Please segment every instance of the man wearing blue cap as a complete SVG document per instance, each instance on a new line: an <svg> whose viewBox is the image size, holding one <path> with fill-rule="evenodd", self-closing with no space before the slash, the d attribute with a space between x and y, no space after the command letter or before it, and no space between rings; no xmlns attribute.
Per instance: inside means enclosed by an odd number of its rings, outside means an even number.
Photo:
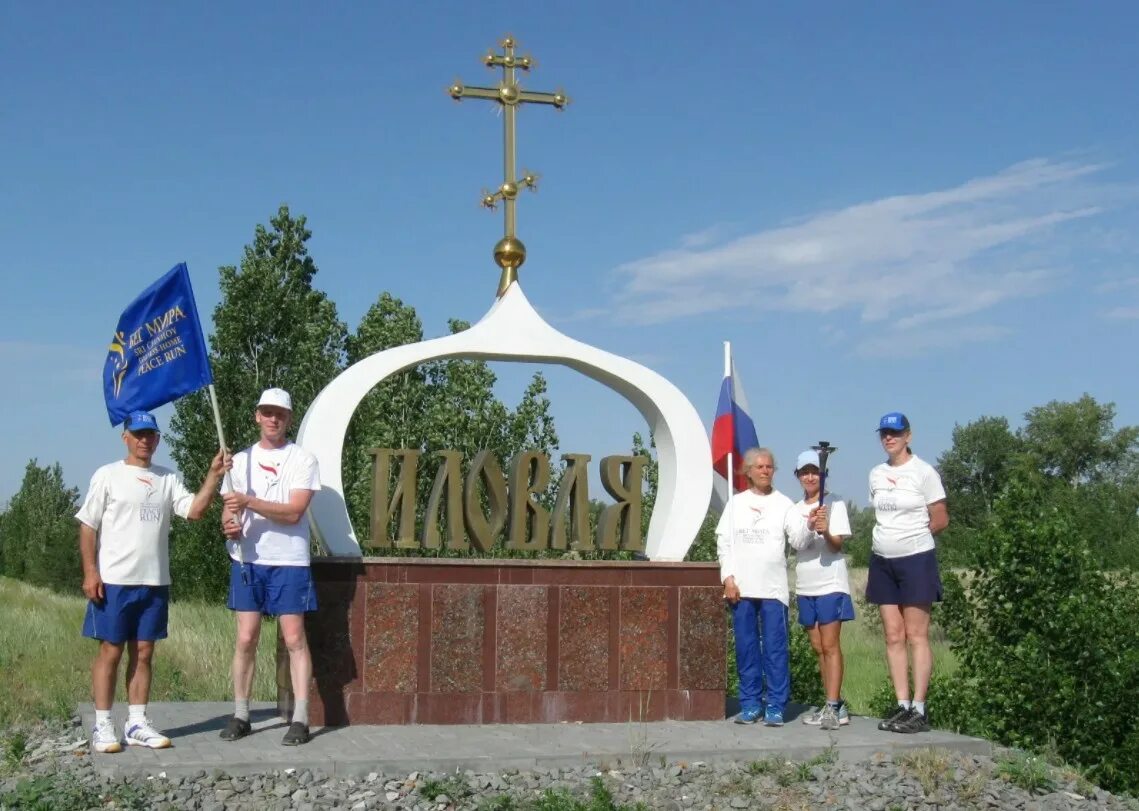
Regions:
<svg viewBox="0 0 1139 811"><path fill-rule="evenodd" d="M128 653L127 686L129 708L125 734L126 744L155 748L170 747L170 739L154 728L145 713L151 684L151 665L156 640L166 638L170 581L168 540L172 512L188 520L199 520L208 508L231 461L219 450L197 495L189 493L177 472L151 463L161 437L155 416L140 410L127 415L122 435L126 450L125 460L101 466L93 475L84 501L76 516L79 522L79 543L84 575L83 591L89 599L82 634L101 643L91 669L96 719L92 737L93 750L107 754L123 749L111 718L118 668L125 647Z"/></svg>

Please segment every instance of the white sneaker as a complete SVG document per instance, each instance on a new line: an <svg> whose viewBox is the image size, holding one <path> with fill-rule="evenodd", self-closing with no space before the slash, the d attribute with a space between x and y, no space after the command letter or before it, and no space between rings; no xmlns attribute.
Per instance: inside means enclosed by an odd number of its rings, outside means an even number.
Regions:
<svg viewBox="0 0 1139 811"><path fill-rule="evenodd" d="M820 726L821 724L825 703L824 706L816 708L810 713L803 716L802 721L803 724L815 726Z"/></svg>
<svg viewBox="0 0 1139 811"><path fill-rule="evenodd" d="M92 746L95 751L101 753L117 753L122 751L122 746L115 730L113 722L109 720L101 723L97 723L93 728L92 735Z"/></svg>
<svg viewBox="0 0 1139 811"><path fill-rule="evenodd" d="M127 746L133 745L142 746L153 749L167 748L171 746L171 740L162 733L154 728L149 719L144 717L140 720L132 721L128 720L125 735Z"/></svg>

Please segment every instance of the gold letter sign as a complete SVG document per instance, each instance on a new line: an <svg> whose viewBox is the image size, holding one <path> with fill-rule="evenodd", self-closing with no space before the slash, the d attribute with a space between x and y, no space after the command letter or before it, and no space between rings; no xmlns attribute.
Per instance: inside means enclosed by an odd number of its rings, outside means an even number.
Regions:
<svg viewBox="0 0 1139 811"><path fill-rule="evenodd" d="M551 482L549 457L537 450L522 451L513 458L505 476L496 455L487 449L477 454L464 478L460 452L445 449L434 454L440 460L422 517L417 513L420 450L376 448L369 451L373 458L371 521L371 546L381 548L420 548L438 550L445 544L448 550L490 552L507 528L506 549L518 551L563 550L588 551L596 548L606 550L644 551L641 523L643 475L647 459L639 456L609 456L600 460L601 485L616 502L601 509L594 533L591 528L587 454L564 454L565 467L550 509L543 500ZM421 521L422 530L417 538L416 525ZM393 458L399 458L398 467L393 469Z"/></svg>

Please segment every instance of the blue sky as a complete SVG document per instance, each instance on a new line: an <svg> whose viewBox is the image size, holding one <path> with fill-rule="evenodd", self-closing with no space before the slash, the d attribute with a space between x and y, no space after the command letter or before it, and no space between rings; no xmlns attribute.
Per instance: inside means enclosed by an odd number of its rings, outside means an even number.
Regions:
<svg viewBox="0 0 1139 811"><path fill-rule="evenodd" d="M430 336L442 334L449 316L477 320L492 303L498 272L489 258L502 218L478 208L480 191L501 179L501 124L493 104L448 99L448 83L493 84L479 57L508 30L538 59L527 88L569 92L570 109L531 108L519 113L519 164L541 173L541 190L519 204L519 233L530 249L521 284L540 313L567 334L634 358L676 382L710 424L722 373L722 341L731 340L759 433L782 461L776 484L793 493L792 459L820 438L841 448L832 461L832 489L864 502L866 470L881 457L873 427L883 411L905 410L914 424L916 450L931 461L949 445L953 426L989 414L1019 418L1031 406L1090 394L1118 405L1118 425L1139 423L1135 359L1139 298L1136 7L1130 3L747 4L634 3L523 3L125 4L8 4L0 31L0 128L5 160L0 206L5 248L0 316L0 371L5 383L0 504L17 490L26 460L61 461L67 480L83 488L95 466L122 454L103 407L100 376L107 340L127 301L178 261L187 261L205 319L218 301L216 267L239 262L243 247L283 202L308 217L318 281L351 329L384 289L416 307ZM598 385L558 368L547 370L564 452L620 453L643 424L633 408ZM516 400L531 369L499 364L503 397Z"/></svg>

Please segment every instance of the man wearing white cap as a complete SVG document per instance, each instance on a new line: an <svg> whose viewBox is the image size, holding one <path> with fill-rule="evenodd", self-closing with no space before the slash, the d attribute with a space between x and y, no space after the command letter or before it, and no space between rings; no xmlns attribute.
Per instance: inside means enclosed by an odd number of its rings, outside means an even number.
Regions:
<svg viewBox="0 0 1139 811"><path fill-rule="evenodd" d="M233 667L235 712L220 736L225 740L237 740L251 733L249 708L262 616L277 616L288 653L295 708L283 745L298 745L308 742L308 691L312 673L311 657L307 644L303 614L317 609L310 569L310 532L305 514L314 492L320 488L317 458L288 440L287 432L292 422L292 397L280 387L264 390L254 412L260 431L259 442L233 456L232 491L223 495L222 522L232 560L228 607L237 613L237 636Z"/></svg>

